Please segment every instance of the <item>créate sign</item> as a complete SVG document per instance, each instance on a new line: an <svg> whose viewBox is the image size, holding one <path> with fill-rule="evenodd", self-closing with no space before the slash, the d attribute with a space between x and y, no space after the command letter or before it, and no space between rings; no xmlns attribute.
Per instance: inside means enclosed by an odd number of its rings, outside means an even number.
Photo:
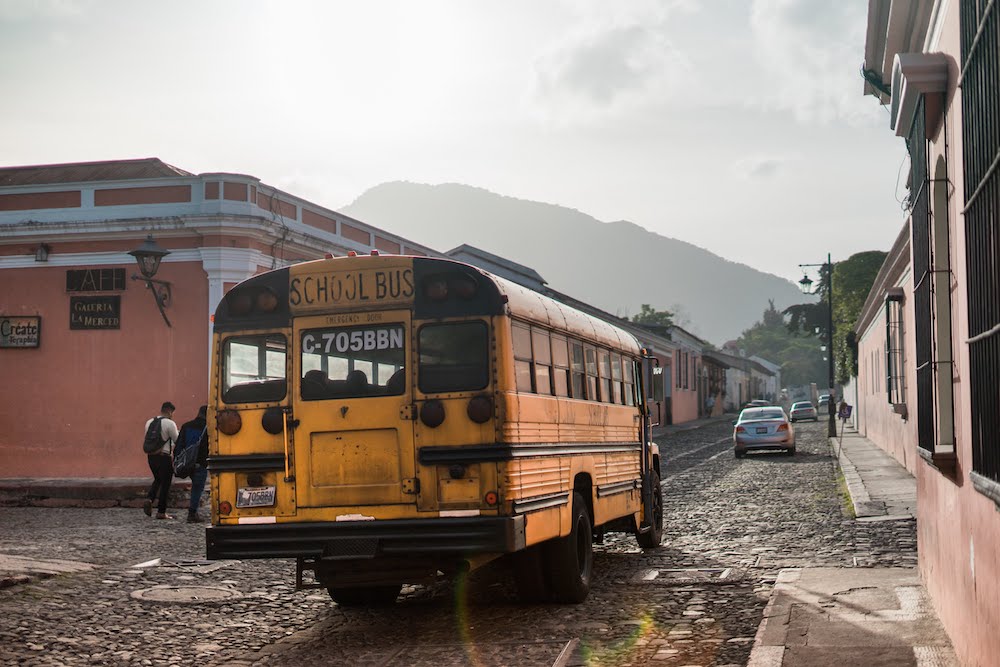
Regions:
<svg viewBox="0 0 1000 667"><path fill-rule="evenodd" d="M0 316L0 348L38 348L40 343L40 316Z"/></svg>

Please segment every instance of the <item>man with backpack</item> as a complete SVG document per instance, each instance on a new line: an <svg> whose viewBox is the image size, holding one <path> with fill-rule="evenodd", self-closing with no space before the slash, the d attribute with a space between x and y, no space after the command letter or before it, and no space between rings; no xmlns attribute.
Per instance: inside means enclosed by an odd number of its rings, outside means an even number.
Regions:
<svg viewBox="0 0 1000 667"><path fill-rule="evenodd" d="M187 523L199 523L203 521L198 512L207 477L208 438L207 433L207 405L201 405L195 418L181 425L175 457L175 470L179 476L191 478L191 489L189 509L187 519ZM194 454L192 459L194 463L193 468L186 466L184 470L177 471L177 466L182 451L187 452L183 458L187 460L189 454Z"/></svg>
<svg viewBox="0 0 1000 667"><path fill-rule="evenodd" d="M158 498L157 519L170 519L174 518L166 513L169 492L173 475L172 456L174 444L179 436L177 426L172 417L176 407L171 402L167 401L161 405L161 411L159 415L148 420L145 425L145 434L143 448L147 455L148 465L154 477L142 509L147 516L152 516L152 501Z"/></svg>

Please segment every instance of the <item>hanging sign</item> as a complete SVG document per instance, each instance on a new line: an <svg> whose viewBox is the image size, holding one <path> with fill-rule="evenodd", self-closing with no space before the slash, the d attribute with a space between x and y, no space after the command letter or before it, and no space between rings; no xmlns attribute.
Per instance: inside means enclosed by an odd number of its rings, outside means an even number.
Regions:
<svg viewBox="0 0 1000 667"><path fill-rule="evenodd" d="M38 348L40 343L40 316L0 316L0 348Z"/></svg>

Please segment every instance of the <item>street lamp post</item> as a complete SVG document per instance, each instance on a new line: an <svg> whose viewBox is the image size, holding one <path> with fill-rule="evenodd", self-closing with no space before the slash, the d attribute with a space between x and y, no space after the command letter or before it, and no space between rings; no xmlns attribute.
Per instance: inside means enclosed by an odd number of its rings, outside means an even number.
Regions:
<svg viewBox="0 0 1000 667"><path fill-rule="evenodd" d="M829 416L828 421L828 436L833 437L837 436L835 404L833 392L835 384L835 375L833 335L833 304L832 300L833 288L832 278L833 274L833 267L830 254L828 253L827 262L823 264L799 264L799 268L816 267L827 267L826 273L828 282L827 287L827 294L829 321L827 333L827 350L830 398L828 405ZM803 292L810 295L813 281L806 275L798 282Z"/></svg>

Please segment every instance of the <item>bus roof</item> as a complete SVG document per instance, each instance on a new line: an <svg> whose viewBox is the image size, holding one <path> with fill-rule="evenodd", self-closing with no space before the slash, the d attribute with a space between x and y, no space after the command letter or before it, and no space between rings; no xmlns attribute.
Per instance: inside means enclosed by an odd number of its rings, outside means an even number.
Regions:
<svg viewBox="0 0 1000 667"><path fill-rule="evenodd" d="M639 352L640 345L634 336L621 328L535 291L471 265L451 259L394 255L360 256L309 261L262 273L247 279L231 289L218 305L214 318L215 330L239 330L288 327L293 314L304 314L305 308L317 312L352 312L391 307L412 307L416 317L448 317L466 314L485 315L504 314L559 331L575 334L590 341L633 353ZM428 298L422 288L426 281L443 278L473 279L479 286L474 297L466 300L451 299L438 302ZM388 291L397 290L382 302L378 300L337 302L331 297L345 277L368 277L367 287L371 290L377 282ZM296 301L322 293L324 299L308 305ZM311 286L310 281L323 281L322 292ZM377 275L396 272L396 276Z"/></svg>
<svg viewBox="0 0 1000 667"><path fill-rule="evenodd" d="M584 338L633 353L638 353L641 347L636 338L630 333L604 320L595 317L563 303L506 279L484 272L507 297L508 313L512 316L555 329L577 334Z"/></svg>

